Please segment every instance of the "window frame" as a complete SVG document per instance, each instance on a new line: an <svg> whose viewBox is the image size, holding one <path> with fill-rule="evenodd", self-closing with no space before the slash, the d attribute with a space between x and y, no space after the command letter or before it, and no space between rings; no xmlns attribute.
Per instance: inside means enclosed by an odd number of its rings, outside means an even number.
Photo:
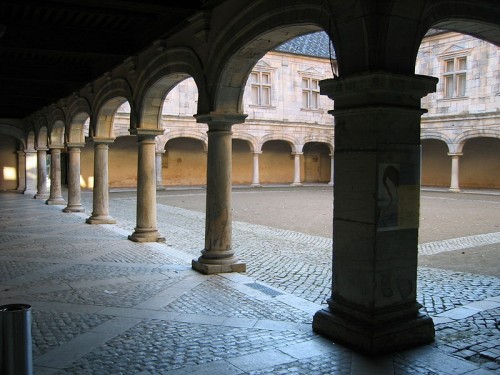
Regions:
<svg viewBox="0 0 500 375"><path fill-rule="evenodd" d="M468 53L462 53L458 54L450 54L441 56L442 64L442 91L443 99L447 100L462 99L467 98L467 77L470 72L469 71L470 62ZM465 61L465 67L461 66L461 61ZM450 62L453 66L449 69Z"/></svg>
<svg viewBox="0 0 500 375"><path fill-rule="evenodd" d="M268 108L272 107L273 78L273 69L263 69L257 66L250 72L249 78L250 88L250 106L255 107L263 107ZM263 100L263 93L266 89L268 92L268 99L264 104ZM257 89L257 103L254 102L254 88ZM263 74L269 78L267 83L263 82L262 78ZM257 82L253 81L253 77L255 74L259 77Z"/></svg>
<svg viewBox="0 0 500 375"><path fill-rule="evenodd" d="M309 111L321 111L320 104L320 90L319 83L321 80L321 78L316 76L305 74L301 74L301 86L300 84L301 90L301 109ZM310 104L313 102L312 98L315 98L316 102L316 106L314 107ZM304 95L305 93L307 98L306 100L308 105L304 106ZM308 82L306 89L304 86L304 81ZM316 87L312 87L312 82L316 82Z"/></svg>

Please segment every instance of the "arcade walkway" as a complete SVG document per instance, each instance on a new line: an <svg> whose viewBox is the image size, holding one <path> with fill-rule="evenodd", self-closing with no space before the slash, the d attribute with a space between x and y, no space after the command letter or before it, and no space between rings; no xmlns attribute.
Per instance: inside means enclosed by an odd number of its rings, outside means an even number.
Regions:
<svg viewBox="0 0 500 375"><path fill-rule="evenodd" d="M306 297L315 293L328 296L317 287L328 288L328 272L324 272L322 284L303 291L299 285L308 285L308 281L294 280L294 264L283 261L284 267L289 269L285 291L244 274L201 275L191 269L192 250L203 236L204 216L199 213L165 205L158 204L159 231L167 237L167 243L137 243L126 240L130 232L123 227L134 222L135 198L111 198L112 213L118 225L90 225L83 223L90 211L89 194L84 194L86 214L61 213L62 206L46 206L43 201L12 193L1 193L0 201L0 304L22 302L32 304L35 374L191 374L308 374L492 374L500 369L500 337L498 330L500 311L500 279L428 268L419 268L419 300L436 323L436 340L433 344L379 358L367 358L311 332L312 315L321 307L322 300L312 301ZM272 253L286 260L288 251L297 252L304 248L310 249L309 257L314 261L329 242L325 239L277 229L235 222L233 232L237 246L258 242L266 244L260 254L250 247L242 250L247 258ZM191 245L187 252L182 243ZM268 268L268 274L279 271Z"/></svg>

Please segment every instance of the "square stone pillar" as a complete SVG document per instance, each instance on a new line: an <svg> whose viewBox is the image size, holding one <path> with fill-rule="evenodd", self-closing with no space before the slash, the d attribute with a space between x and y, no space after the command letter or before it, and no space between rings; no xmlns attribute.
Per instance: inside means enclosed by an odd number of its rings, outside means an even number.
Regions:
<svg viewBox="0 0 500 375"><path fill-rule="evenodd" d="M419 313L420 306L416 301L416 287L420 193L420 117L425 111L420 108L420 99L435 88L438 79L421 76L409 76L378 72L328 80L321 82L321 93L335 100L335 110L330 112L335 116L334 201L334 233L332 295L328 302L328 309L318 311L314 316L313 330L336 341L368 354L381 354L431 342L434 338L434 326L431 318Z"/></svg>
<svg viewBox="0 0 500 375"><path fill-rule="evenodd" d="M212 113L207 115L200 115L196 116L198 122L207 123L209 128L208 133L207 178L206 207L205 242L205 247L200 258L192 260L192 268L204 274L235 272L246 272L246 265L238 260L232 248L232 204L231 200L232 188L232 133L231 129L233 124L244 122L246 115L236 114Z"/></svg>

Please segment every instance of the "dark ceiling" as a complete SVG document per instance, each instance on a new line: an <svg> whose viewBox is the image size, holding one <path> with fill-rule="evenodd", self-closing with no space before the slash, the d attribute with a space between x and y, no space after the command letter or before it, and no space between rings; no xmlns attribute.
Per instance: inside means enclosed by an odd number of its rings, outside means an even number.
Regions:
<svg viewBox="0 0 500 375"><path fill-rule="evenodd" d="M176 2L160 0L139 0L135 1L117 0L0 0L0 118L23 118L52 103L77 91L90 82L121 63L128 57L144 49L157 39L183 23L191 15L204 6L205 0L184 0Z"/></svg>

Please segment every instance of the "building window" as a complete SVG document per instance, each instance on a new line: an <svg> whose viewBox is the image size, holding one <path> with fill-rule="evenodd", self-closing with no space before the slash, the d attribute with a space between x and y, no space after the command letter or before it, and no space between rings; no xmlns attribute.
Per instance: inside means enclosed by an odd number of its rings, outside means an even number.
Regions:
<svg viewBox="0 0 500 375"><path fill-rule="evenodd" d="M307 77L302 77L302 109L319 109L319 97L320 93L319 88L319 80Z"/></svg>
<svg viewBox="0 0 500 375"><path fill-rule="evenodd" d="M466 93L466 84L467 62L466 57L455 57L457 58L444 59L444 75L443 79L444 87L444 97L447 98L464 97Z"/></svg>
<svg viewBox="0 0 500 375"><path fill-rule="evenodd" d="M251 73L251 99L253 105L264 106L271 106L271 72L263 72L255 71Z"/></svg>

